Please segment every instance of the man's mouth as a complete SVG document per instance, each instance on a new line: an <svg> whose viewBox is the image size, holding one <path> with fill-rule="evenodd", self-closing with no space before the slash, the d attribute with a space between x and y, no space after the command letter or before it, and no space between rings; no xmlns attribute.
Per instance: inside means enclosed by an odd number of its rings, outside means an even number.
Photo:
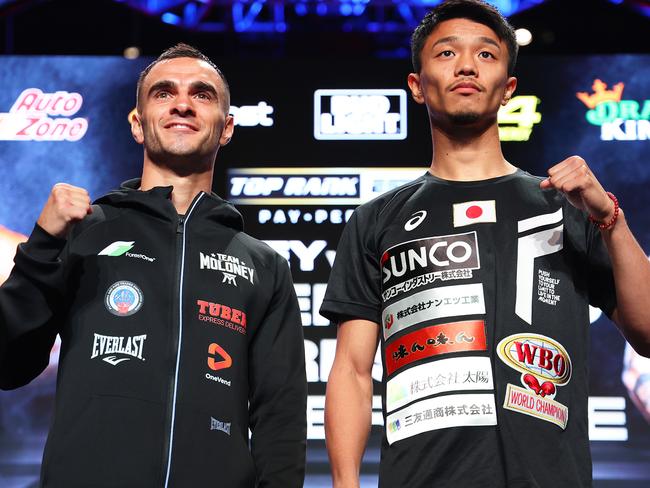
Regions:
<svg viewBox="0 0 650 488"><path fill-rule="evenodd" d="M198 128L192 124L187 123L183 122L170 122L166 124L165 123L164 128L167 129L179 130L192 131L198 131Z"/></svg>
<svg viewBox="0 0 650 488"><path fill-rule="evenodd" d="M471 82L460 82L452 85L451 91L461 93L474 93L482 91L480 86L475 83Z"/></svg>

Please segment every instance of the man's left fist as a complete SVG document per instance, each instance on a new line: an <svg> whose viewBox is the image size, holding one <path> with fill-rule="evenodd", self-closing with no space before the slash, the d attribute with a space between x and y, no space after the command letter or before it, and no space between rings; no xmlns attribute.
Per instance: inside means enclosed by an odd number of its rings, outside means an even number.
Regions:
<svg viewBox="0 0 650 488"><path fill-rule="evenodd" d="M578 156L572 156L548 169L548 178L539 183L542 189L554 188L564 193L569 201L573 206L586 212L599 222L607 222L614 216L615 206L595 176L590 170L585 160Z"/></svg>

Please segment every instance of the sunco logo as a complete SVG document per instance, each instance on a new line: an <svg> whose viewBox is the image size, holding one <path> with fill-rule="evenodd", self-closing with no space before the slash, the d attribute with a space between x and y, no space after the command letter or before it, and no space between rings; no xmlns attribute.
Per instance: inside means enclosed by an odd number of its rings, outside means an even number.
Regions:
<svg viewBox="0 0 650 488"><path fill-rule="evenodd" d="M406 242L393 247L386 251L381 258L384 289L394 285L396 281L408 279L425 272L436 272L445 270L464 269L478 269L479 261L476 232L471 233L432 237Z"/></svg>
<svg viewBox="0 0 650 488"><path fill-rule="evenodd" d="M88 119L77 117L73 119L68 118L77 113L83 104L83 98L79 93L62 91L51 93L43 93L39 88L27 88L19 95L8 113L0 113L0 140L35 141L77 141L84 137L88 128Z"/></svg>
<svg viewBox="0 0 650 488"><path fill-rule="evenodd" d="M650 100L646 98L643 102L622 99L623 92L625 85L621 82L614 85L611 89L607 89L608 85L597 78L592 85L593 93L580 92L576 94L577 98L585 104L589 109L586 114L586 118L589 123L601 127L601 141L627 141L646 140L650 139Z"/></svg>
<svg viewBox="0 0 650 488"><path fill-rule="evenodd" d="M514 369L524 374L524 382L530 386L531 380L527 380L525 376L530 373L543 379L559 385L564 385L568 383L571 377L572 367L569 355L561 344L546 336L531 333L529 334L516 334L505 338L497 345L497 352L502 361Z"/></svg>

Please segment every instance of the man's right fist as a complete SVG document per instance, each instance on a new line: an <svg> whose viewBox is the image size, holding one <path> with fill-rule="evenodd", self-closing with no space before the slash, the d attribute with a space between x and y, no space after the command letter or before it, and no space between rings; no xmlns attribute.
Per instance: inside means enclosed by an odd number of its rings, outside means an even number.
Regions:
<svg viewBox="0 0 650 488"><path fill-rule="evenodd" d="M82 188L63 183L57 183L53 187L46 203L37 221L38 225L51 235L60 238L65 238L69 230L73 224L81 220L87 215L92 213L90 202L90 196L86 190Z"/></svg>

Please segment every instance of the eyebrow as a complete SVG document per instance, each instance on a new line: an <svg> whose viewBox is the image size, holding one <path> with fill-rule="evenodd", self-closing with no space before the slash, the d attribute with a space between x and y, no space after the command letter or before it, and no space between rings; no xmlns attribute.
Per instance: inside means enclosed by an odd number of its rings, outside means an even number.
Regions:
<svg viewBox="0 0 650 488"><path fill-rule="evenodd" d="M195 81L190 84L190 88L192 92L209 92L214 96L218 98L218 93L215 87L207 82L201 81Z"/></svg>
<svg viewBox="0 0 650 488"><path fill-rule="evenodd" d="M432 47L434 47L439 44L452 43L456 43L461 39L457 36L448 36L438 40L434 43ZM483 43L489 44L494 46L500 50L500 45L493 39L489 37L485 36L480 36L478 39Z"/></svg>
<svg viewBox="0 0 650 488"><path fill-rule="evenodd" d="M212 85L203 81L195 81L190 84L190 91L195 93L204 91L210 93L214 96L218 98L218 93L215 87ZM151 86L148 92L149 95L161 90L174 90L177 88L177 84L173 81L169 80L160 80Z"/></svg>

